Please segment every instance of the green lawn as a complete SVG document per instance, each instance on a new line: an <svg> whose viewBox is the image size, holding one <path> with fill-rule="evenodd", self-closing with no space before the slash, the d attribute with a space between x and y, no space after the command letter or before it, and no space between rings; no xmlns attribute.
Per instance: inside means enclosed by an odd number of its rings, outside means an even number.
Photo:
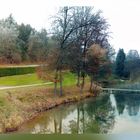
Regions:
<svg viewBox="0 0 140 140"><path fill-rule="evenodd" d="M38 84L43 83L48 81L46 81L40 80L35 73L31 74L27 74L21 75L10 76L0 77L0 86L14 86L27 85L34 84ZM75 75L70 72L64 72L63 74L63 78L64 82L63 80L63 85L66 86L74 85L76 83L76 79Z"/></svg>
<svg viewBox="0 0 140 140"><path fill-rule="evenodd" d="M76 75L70 72L65 72L63 75L63 81L64 79L63 84L64 86L68 86L76 84Z"/></svg>
<svg viewBox="0 0 140 140"><path fill-rule="evenodd" d="M38 84L43 83L48 81L45 81L41 80L37 77L36 73L32 73L34 74L30 74L18 75L10 76L0 77L0 86L16 86L25 85ZM70 72L66 71L64 72L63 73L63 86L67 86L76 85L76 79L77 81L76 75ZM85 79L88 80L88 78ZM59 82L58 85L59 87Z"/></svg>
<svg viewBox="0 0 140 140"><path fill-rule="evenodd" d="M63 84L65 86L67 86L76 85L77 81L77 77L76 74L69 72L64 72L63 77L63 81L64 79ZM85 79L86 82L89 82L89 78L88 75Z"/></svg>
<svg viewBox="0 0 140 140"><path fill-rule="evenodd" d="M0 86L12 86L27 85L34 84L43 83L43 81L39 79L38 78L36 74L35 73L33 74L28 74L20 75L10 76L0 77Z"/></svg>

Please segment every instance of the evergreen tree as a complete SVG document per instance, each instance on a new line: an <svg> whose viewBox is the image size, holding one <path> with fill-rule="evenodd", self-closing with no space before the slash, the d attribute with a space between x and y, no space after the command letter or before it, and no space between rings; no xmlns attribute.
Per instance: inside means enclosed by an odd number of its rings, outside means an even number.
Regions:
<svg viewBox="0 0 140 140"><path fill-rule="evenodd" d="M124 72L125 60L125 54L123 49L119 49L116 59L116 63L115 72L117 76L122 77L124 76Z"/></svg>
<svg viewBox="0 0 140 140"><path fill-rule="evenodd" d="M22 23L22 24L18 26L19 36L18 34L18 38L17 41L18 39L18 44L20 49L22 53L22 59L23 61L28 60L27 49L28 51L28 44L27 46L30 36L34 30L29 24L25 25Z"/></svg>

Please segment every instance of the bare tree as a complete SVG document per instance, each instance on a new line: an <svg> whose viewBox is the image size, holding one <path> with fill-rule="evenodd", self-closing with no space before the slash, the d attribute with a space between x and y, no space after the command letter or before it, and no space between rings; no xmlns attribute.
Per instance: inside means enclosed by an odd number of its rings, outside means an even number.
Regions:
<svg viewBox="0 0 140 140"><path fill-rule="evenodd" d="M93 7L76 7L75 10L74 20L75 24L84 25L86 26L80 26L80 27L76 29L74 33L75 33L74 37L76 38L76 43L78 47L79 44L79 49L82 49L81 54L81 59L80 64L77 64L77 66L79 66L81 72L78 72L78 77L81 76L82 78L81 88L81 92L82 92L85 84L86 71L87 66L86 61L87 61L86 57L88 48L92 45L90 44L96 43L100 44L103 47L109 47L109 44L107 44L108 40L107 39L109 33L107 30L109 25L108 25L106 21L101 15L101 11L95 12ZM79 77L78 79L80 79ZM80 83L79 81L78 83Z"/></svg>
<svg viewBox="0 0 140 140"><path fill-rule="evenodd" d="M103 35L107 34L106 29L107 31L108 25L105 19L101 16L101 12L94 12L92 7L64 7L62 8L61 8L58 14L54 18L53 24L54 26L53 30L55 39L59 42L59 56L56 65L57 66L56 69L57 77L59 74L60 88L60 95L62 95L62 70L65 64L65 62L64 58L67 57L67 51L65 51L70 49L72 48L66 49L71 46L73 46L69 44L74 44L74 43L71 42L77 42L79 43L75 43L75 46L78 46L79 50L82 50L78 52L81 53L81 62L82 62L79 66L81 67L80 74L82 77L81 91L83 90L85 82L86 70L86 55L88 47L92 44L90 43L96 42L96 36L94 36L95 34ZM103 39L102 42L104 41Z"/></svg>
<svg viewBox="0 0 140 140"><path fill-rule="evenodd" d="M82 23L83 22L78 22L78 20L75 20L75 7L64 7L62 8L61 8L59 12L55 18L54 22L53 22L55 29L54 27L54 32L56 35L56 39L59 43L60 49L60 54L57 61L56 66L57 64L56 73L60 72L59 73L60 87L60 95L62 95L62 75L63 61L65 60L63 60L65 53L64 55L65 49L68 45L73 35L74 31L78 30L77 29L82 27L85 26L89 25L91 21L90 20L86 22Z"/></svg>

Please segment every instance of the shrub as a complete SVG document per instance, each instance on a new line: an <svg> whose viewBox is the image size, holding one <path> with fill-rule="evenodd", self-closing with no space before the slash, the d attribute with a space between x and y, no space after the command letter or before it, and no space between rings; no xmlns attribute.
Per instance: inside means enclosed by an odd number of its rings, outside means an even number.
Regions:
<svg viewBox="0 0 140 140"><path fill-rule="evenodd" d="M36 69L35 67L9 67L7 68L0 68L0 77L6 76L19 75L33 73L37 70Z"/></svg>

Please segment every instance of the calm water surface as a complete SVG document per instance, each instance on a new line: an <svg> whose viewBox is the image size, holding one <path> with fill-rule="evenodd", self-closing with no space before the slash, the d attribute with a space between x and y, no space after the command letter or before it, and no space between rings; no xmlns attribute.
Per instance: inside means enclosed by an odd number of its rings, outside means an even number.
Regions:
<svg viewBox="0 0 140 140"><path fill-rule="evenodd" d="M29 124L24 124L19 131L21 133L75 133L103 133L111 133L109 134L116 133L140 133L140 93L115 92L113 93L111 92L100 97L87 99L78 103L70 104L63 105L51 110L47 111L28 123Z"/></svg>

